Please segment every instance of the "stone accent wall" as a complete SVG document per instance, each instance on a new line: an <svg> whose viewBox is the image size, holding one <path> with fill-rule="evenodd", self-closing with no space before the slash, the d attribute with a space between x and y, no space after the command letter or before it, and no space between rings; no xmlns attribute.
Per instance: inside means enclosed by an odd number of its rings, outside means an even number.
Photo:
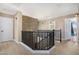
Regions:
<svg viewBox="0 0 79 59"><path fill-rule="evenodd" d="M39 23L37 19L27 16L22 16L22 31L36 31L38 29L38 25Z"/></svg>

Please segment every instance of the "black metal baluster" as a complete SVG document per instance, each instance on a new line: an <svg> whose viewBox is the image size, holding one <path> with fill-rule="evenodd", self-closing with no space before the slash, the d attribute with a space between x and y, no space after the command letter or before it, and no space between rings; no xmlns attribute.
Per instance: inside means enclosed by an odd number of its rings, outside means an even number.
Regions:
<svg viewBox="0 0 79 59"><path fill-rule="evenodd" d="M40 48L40 42L41 36L41 32L39 32L39 50Z"/></svg>
<svg viewBox="0 0 79 59"><path fill-rule="evenodd" d="M33 44L32 48L33 50L34 46L33 42L34 38L34 32L32 32L32 39L33 37L32 42L32 46Z"/></svg>
<svg viewBox="0 0 79 59"><path fill-rule="evenodd" d="M61 37L61 29L60 32L60 42L62 42Z"/></svg>
<svg viewBox="0 0 79 59"><path fill-rule="evenodd" d="M44 39L44 31L42 34L42 42ZM43 41L42 44L42 49L44 49L43 46Z"/></svg>
<svg viewBox="0 0 79 59"><path fill-rule="evenodd" d="M48 46L47 48L48 50L50 46L49 43L49 31L47 35L48 39L48 44L47 42Z"/></svg>
<svg viewBox="0 0 79 59"><path fill-rule="evenodd" d="M34 32L36 33L36 49L38 49L38 41L37 43L38 36L38 32Z"/></svg>
<svg viewBox="0 0 79 59"><path fill-rule="evenodd" d="M47 45L48 43L47 50L49 47L49 34L48 36L49 32L48 31L47 36Z"/></svg>
<svg viewBox="0 0 79 59"><path fill-rule="evenodd" d="M33 49L35 49L36 45L35 44L36 36L34 31L33 34L34 32L33 37L34 35L33 44L34 45Z"/></svg>
<svg viewBox="0 0 79 59"><path fill-rule="evenodd" d="M36 46L36 32L34 32L34 37L35 35L34 40L34 49L36 50L37 49Z"/></svg>
<svg viewBox="0 0 79 59"><path fill-rule="evenodd" d="M45 41L44 45L46 47L44 47L46 51L48 45L47 44L47 32L45 32ZM46 42L46 46L45 44Z"/></svg>
<svg viewBox="0 0 79 59"><path fill-rule="evenodd" d="M43 38L42 42L43 40L42 44L43 48L41 49L45 49L44 46L45 42L44 44L45 36L45 32L43 32Z"/></svg>

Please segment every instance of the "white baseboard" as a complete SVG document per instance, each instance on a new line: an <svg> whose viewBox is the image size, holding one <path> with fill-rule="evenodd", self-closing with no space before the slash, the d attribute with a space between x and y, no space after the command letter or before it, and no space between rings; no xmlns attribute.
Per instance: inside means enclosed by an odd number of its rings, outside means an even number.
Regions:
<svg viewBox="0 0 79 59"><path fill-rule="evenodd" d="M14 40L17 44L21 43L19 42L15 40Z"/></svg>
<svg viewBox="0 0 79 59"><path fill-rule="evenodd" d="M21 42L19 42L24 48L32 52L34 51L29 47L23 43Z"/></svg>
<svg viewBox="0 0 79 59"><path fill-rule="evenodd" d="M26 48L24 49L28 49L30 51L34 54L44 54L42 53L46 54L44 53L49 54L51 50L55 48L54 45L51 49L47 50L33 50L29 47L23 43L22 42L18 42L24 47Z"/></svg>
<svg viewBox="0 0 79 59"><path fill-rule="evenodd" d="M0 44L2 42L13 41L15 41L13 39L11 40L4 40L0 41Z"/></svg>
<svg viewBox="0 0 79 59"><path fill-rule="evenodd" d="M55 44L53 47L49 49L49 53L50 52L55 48Z"/></svg>
<svg viewBox="0 0 79 59"><path fill-rule="evenodd" d="M33 53L49 53L49 50L33 50L28 46L21 42L19 42L20 44Z"/></svg>

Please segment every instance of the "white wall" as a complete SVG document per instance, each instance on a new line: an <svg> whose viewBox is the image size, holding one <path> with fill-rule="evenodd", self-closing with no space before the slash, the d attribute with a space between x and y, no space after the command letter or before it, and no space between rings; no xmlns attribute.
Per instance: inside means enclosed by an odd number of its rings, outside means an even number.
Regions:
<svg viewBox="0 0 79 59"><path fill-rule="evenodd" d="M70 18L66 18L68 19L65 19L65 39L71 39L71 25Z"/></svg>
<svg viewBox="0 0 79 59"><path fill-rule="evenodd" d="M22 30L22 16L21 12L18 11L15 16L14 19L14 40L18 42L22 40L21 39L22 35L21 36Z"/></svg>
<svg viewBox="0 0 79 59"><path fill-rule="evenodd" d="M51 30L55 29L55 21L53 20L49 20L51 19L47 20L39 21L39 24L38 29L41 30Z"/></svg>

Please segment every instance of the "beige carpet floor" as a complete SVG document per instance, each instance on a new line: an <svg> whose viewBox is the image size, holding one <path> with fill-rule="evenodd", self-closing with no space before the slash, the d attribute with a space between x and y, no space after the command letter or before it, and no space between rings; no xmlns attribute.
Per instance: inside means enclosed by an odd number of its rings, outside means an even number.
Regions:
<svg viewBox="0 0 79 59"><path fill-rule="evenodd" d="M79 44L77 42L69 41L63 41L63 42L56 44L54 49L51 51L50 52L51 55L79 55Z"/></svg>
<svg viewBox="0 0 79 59"><path fill-rule="evenodd" d="M79 44L75 43L77 42L68 41L64 41L60 43L57 43L55 44L55 48L50 51L49 55L79 55ZM0 42L0 55L32 55L32 51L31 53L28 49L22 48L24 47L20 44L15 43L17 42L11 41L7 41L5 42ZM40 55L40 53L36 54L33 55ZM44 53L43 55L48 55Z"/></svg>
<svg viewBox="0 0 79 59"><path fill-rule="evenodd" d="M27 55L32 54L30 51L23 48L22 47L21 45L16 43L17 42L11 41L8 41L4 42L0 42L0 55Z"/></svg>

